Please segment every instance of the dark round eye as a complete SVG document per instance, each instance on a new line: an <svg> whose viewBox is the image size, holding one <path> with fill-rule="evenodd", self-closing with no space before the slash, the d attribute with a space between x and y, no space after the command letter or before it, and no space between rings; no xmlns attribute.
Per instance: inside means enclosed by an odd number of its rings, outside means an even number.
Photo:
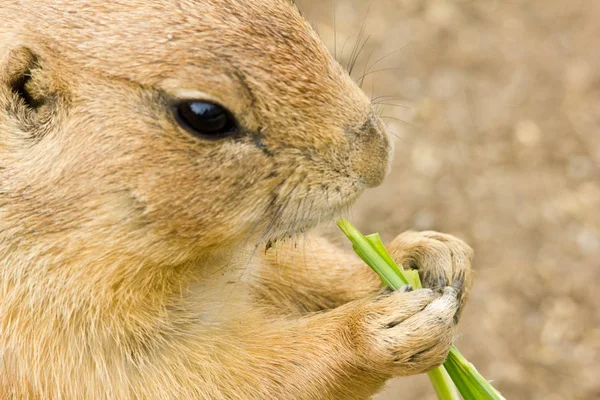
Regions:
<svg viewBox="0 0 600 400"><path fill-rule="evenodd" d="M185 101L177 105L175 112L178 122L186 129L199 136L212 139L222 138L236 133L236 125L234 119L228 111L219 105L210 102L198 101Z"/></svg>

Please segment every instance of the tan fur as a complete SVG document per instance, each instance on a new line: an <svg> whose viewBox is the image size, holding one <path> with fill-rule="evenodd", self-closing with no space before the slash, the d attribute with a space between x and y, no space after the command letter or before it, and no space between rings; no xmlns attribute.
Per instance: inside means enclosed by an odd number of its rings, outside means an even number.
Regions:
<svg viewBox="0 0 600 400"><path fill-rule="evenodd" d="M390 376L425 372L442 362L453 340L456 316L470 285L470 248L453 237L431 233L401 235L390 247L396 258L422 270L425 282L437 290L381 292L379 279L353 256L342 253L323 238L309 236L298 248L282 240L265 253L264 243L306 230L346 209L365 188L379 184L387 171L391 145L367 98L332 58L290 0L201 0L111 1L89 0L24 1L4 0L0 6L0 399L365 399L375 393ZM169 105L180 98L217 100L228 107L245 129L237 139L209 141L195 137L175 123Z"/></svg>

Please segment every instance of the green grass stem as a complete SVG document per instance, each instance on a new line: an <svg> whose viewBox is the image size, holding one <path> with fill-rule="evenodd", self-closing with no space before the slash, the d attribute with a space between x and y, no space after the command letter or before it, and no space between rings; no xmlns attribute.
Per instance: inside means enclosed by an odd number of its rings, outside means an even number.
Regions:
<svg viewBox="0 0 600 400"><path fill-rule="evenodd" d="M466 360L458 350L453 346L450 351L447 359L443 365L428 373L430 379L437 395L440 400L460 400L457 389L464 400L506 400L488 381L483 378L472 364ZM383 283L392 289L396 290L405 285L410 284L413 288L418 289L422 287L417 271L405 270L395 263L387 251L378 233L366 236L362 235L355 227L346 220L339 220L338 225L342 231L350 240L354 250L365 263L371 267L380 277Z"/></svg>

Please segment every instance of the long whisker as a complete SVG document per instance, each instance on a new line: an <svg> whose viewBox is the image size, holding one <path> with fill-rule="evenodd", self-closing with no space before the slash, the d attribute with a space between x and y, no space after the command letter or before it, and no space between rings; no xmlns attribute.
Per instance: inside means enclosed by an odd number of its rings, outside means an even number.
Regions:
<svg viewBox="0 0 600 400"><path fill-rule="evenodd" d="M369 62L371 58L375 51L376 50L372 50L369 55L365 63L365 66L363 70L363 74L361 78L360 77L359 87L362 89L364 81L364 77L366 76L367 68Z"/></svg>
<svg viewBox="0 0 600 400"><path fill-rule="evenodd" d="M337 0L333 0L333 19L334 39L334 58L337 62L337 17L336 12Z"/></svg>
<svg viewBox="0 0 600 400"><path fill-rule="evenodd" d="M375 88L375 84L376 84L375 80L372 80L371 83L371 103L373 103L373 99L375 96L376 91Z"/></svg>
<svg viewBox="0 0 600 400"><path fill-rule="evenodd" d="M363 76L359 77L359 79L363 79L368 76L374 74L382 72L391 71L402 70L405 68L403 67L394 67L390 68L386 68L380 69L374 71L366 72Z"/></svg>
<svg viewBox="0 0 600 400"><path fill-rule="evenodd" d="M404 49L409 45L407 44L406 44L402 46L376 60L373 64L368 67L367 72L369 71L378 64L382 61L386 59Z"/></svg>
<svg viewBox="0 0 600 400"><path fill-rule="evenodd" d="M382 95L375 97L372 101L377 102L381 100L386 101L402 101L408 103L414 103L413 101L407 100L397 95Z"/></svg>
<svg viewBox="0 0 600 400"><path fill-rule="evenodd" d="M364 49L366 44L367 44L370 39L371 36L369 35L363 42L356 54L350 66L349 67L349 74L352 74L353 71L357 61L360 55Z"/></svg>
<svg viewBox="0 0 600 400"><path fill-rule="evenodd" d="M382 119L390 119L398 121L411 127L416 129L416 126L406 121L399 118L388 116L381 116Z"/></svg>
<svg viewBox="0 0 600 400"><path fill-rule="evenodd" d="M411 107L405 105L389 103L382 102L378 102L372 105L376 106L380 106L378 105L386 106L397 107L407 109L411 109Z"/></svg>
<svg viewBox="0 0 600 400"><path fill-rule="evenodd" d="M404 143L407 143L405 139L404 139L400 136L394 131L389 128L389 121L384 123L386 130L387 131L395 137Z"/></svg>
<svg viewBox="0 0 600 400"><path fill-rule="evenodd" d="M345 49L347 44L352 37L353 36L348 36L345 40L340 53L340 63L343 58Z"/></svg>
<svg viewBox="0 0 600 400"><path fill-rule="evenodd" d="M368 17L370 13L373 2L372 0L369 5L366 13L354 48L348 63L347 69L350 75L352 72L356 61L369 38L361 44L364 33L366 28Z"/></svg>

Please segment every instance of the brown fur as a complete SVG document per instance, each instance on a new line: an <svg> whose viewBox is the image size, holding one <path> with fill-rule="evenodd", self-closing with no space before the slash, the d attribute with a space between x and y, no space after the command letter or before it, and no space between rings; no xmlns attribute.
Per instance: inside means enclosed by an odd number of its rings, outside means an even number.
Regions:
<svg viewBox="0 0 600 400"><path fill-rule="evenodd" d="M401 235L390 247L396 258L422 270L426 283L438 289L448 285L443 295L428 289L393 293L381 292L378 278L354 257L342 253L324 239L310 236L299 249L283 242L265 253L254 251L263 243L303 231L347 208L365 188L379 184L387 171L391 145L367 98L332 58L290 0L172 0L142 1L58 0L49 2L4 0L0 6L0 399L364 399L375 393L390 376L425 372L442 362L453 340L455 317L470 284L470 248L453 237L431 233ZM171 101L181 98L217 99L228 107L244 127L244 135L234 139L204 141L179 128L170 111Z"/></svg>

